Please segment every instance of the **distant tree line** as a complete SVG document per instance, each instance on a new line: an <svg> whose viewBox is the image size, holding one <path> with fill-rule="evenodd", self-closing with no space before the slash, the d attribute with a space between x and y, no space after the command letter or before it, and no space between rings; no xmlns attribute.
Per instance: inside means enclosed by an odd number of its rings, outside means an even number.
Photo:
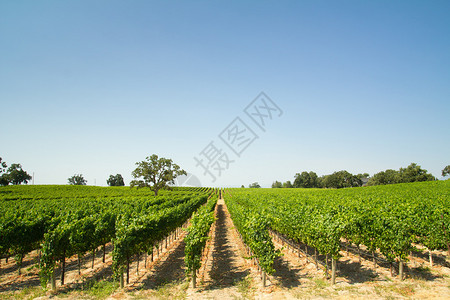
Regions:
<svg viewBox="0 0 450 300"><path fill-rule="evenodd" d="M366 182L369 175L367 173L355 175L352 174L347 171L343 170L344 171L339 171L332 174L319 177L316 173L312 171L308 172L304 171L300 173L296 173L293 184L290 180L283 183L276 181L272 184L272 188L336 188L355 187L362 186Z"/></svg>
<svg viewBox="0 0 450 300"><path fill-rule="evenodd" d="M411 163L408 167L397 170L388 169L388 170L377 173L372 177L367 173L354 175L345 170L335 172L329 175L325 175L320 177L313 171L308 172L304 171L295 175L293 184L289 181L282 183L278 181L273 182L272 188L336 188L359 187L365 185L369 186L413 182L438 180L432 175L415 163ZM445 177L450 175L450 165L442 169L442 176Z"/></svg>
<svg viewBox="0 0 450 300"><path fill-rule="evenodd" d="M283 183L278 181L276 181L272 184L272 188L293 188L293 186L291 182L292 181L287 181Z"/></svg>
<svg viewBox="0 0 450 300"><path fill-rule="evenodd" d="M249 188L261 188L261 187L258 182L255 182L251 184L250 183Z"/></svg>
<svg viewBox="0 0 450 300"><path fill-rule="evenodd" d="M398 171L390 169L380 172L376 174L369 180L368 185L380 185L400 183L416 182L425 181L430 181L437 180L433 175L427 172L427 170L423 169L415 163L411 163L408 167L404 168L400 168Z"/></svg>
<svg viewBox="0 0 450 300"><path fill-rule="evenodd" d="M175 177L182 175L187 175L186 171L182 169L170 159L159 157L155 154L152 155L145 158L146 160L136 163L137 167L132 173L132 175L135 179L130 182L130 187L134 187L141 188L146 187L151 189L155 194L156 197L160 189L170 189L169 185L175 183ZM110 186L125 186L124 180L121 174L117 174L115 175L110 175L106 182ZM67 182L71 185L86 185L87 181L82 174L76 174L69 178Z"/></svg>
<svg viewBox="0 0 450 300"><path fill-rule="evenodd" d="M76 174L68 178L68 184L71 185L86 185L87 181L82 174ZM121 174L117 174L115 175L110 175L109 179L107 180L107 184L110 186L124 186L124 180Z"/></svg>

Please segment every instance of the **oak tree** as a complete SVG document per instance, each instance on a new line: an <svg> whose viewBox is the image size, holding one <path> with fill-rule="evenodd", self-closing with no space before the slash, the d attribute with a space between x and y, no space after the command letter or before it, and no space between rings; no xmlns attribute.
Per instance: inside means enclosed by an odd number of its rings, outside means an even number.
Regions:
<svg viewBox="0 0 450 300"><path fill-rule="evenodd" d="M87 181L88 180L85 180L82 174L76 174L69 178L68 177L68 181L70 185L86 185Z"/></svg>
<svg viewBox="0 0 450 300"><path fill-rule="evenodd" d="M21 164L13 164L8 168L7 172L6 177L7 175L7 180L14 185L18 185L23 183L27 185L28 181L32 179L32 175L31 177L27 172L23 170Z"/></svg>
<svg viewBox="0 0 450 300"><path fill-rule="evenodd" d="M258 182L255 182L251 184L250 183L249 188L261 188L261 187Z"/></svg>
<svg viewBox="0 0 450 300"><path fill-rule="evenodd" d="M450 165L447 165L442 171L442 176L445 177L449 175L450 175Z"/></svg>
<svg viewBox="0 0 450 300"><path fill-rule="evenodd" d="M107 184L110 186L124 186L124 180L121 174L117 174L114 176L115 175L110 175L109 179L107 180Z"/></svg>
<svg viewBox="0 0 450 300"><path fill-rule="evenodd" d="M278 181L274 181L276 182L272 183L272 188L282 188L283 186L284 185L280 182Z"/></svg>
<svg viewBox="0 0 450 300"><path fill-rule="evenodd" d="M146 160L136 163L137 167L132 173L132 176L136 179L130 182L131 187L137 186L138 187L149 187L155 194L156 197L159 190L168 187L168 184L174 184L174 180L177 176L184 175L188 174L176 164L173 163L172 159L162 158L164 157L159 158L157 154L154 154L146 158Z"/></svg>

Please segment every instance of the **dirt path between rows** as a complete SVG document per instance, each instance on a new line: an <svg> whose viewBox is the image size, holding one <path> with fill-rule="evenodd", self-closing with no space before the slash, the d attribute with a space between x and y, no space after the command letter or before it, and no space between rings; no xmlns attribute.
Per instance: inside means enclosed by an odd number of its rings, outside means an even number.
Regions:
<svg viewBox="0 0 450 300"><path fill-rule="evenodd" d="M246 276L250 274L250 270L246 266L247 264L244 258L242 257L243 253L236 240L235 233L231 231L234 229L230 218L226 210L224 201L222 199L218 201L217 214L216 236L213 245L214 248L212 252L212 268L209 272L209 279L205 285L205 289L209 289L217 287L229 287L235 285L236 282L243 280Z"/></svg>
<svg viewBox="0 0 450 300"><path fill-rule="evenodd" d="M252 269L246 259L242 243L238 238L237 234L230 217L223 199L219 199L217 204L216 215L216 226L215 231L211 245L212 250L208 259L209 263L203 275L203 282L200 282L197 289L189 288L187 292L188 299L233 299L246 297L250 291L248 287L253 285L253 278Z"/></svg>

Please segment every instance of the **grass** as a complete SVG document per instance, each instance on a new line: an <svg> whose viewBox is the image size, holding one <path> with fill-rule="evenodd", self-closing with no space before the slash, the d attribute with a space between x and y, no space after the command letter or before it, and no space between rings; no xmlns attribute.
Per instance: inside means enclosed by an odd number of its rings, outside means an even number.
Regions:
<svg viewBox="0 0 450 300"><path fill-rule="evenodd" d="M413 286L414 285L408 284L407 285L398 287L397 286L394 290L398 293L405 297L410 297L414 295L415 291L415 290Z"/></svg>
<svg viewBox="0 0 450 300"><path fill-rule="evenodd" d="M329 284L325 279L319 278L315 278L316 279L313 279L314 284L315 282L315 288L318 289L322 289L328 286Z"/></svg>
<svg viewBox="0 0 450 300"><path fill-rule="evenodd" d="M146 289L142 287L139 290L128 293L124 291L122 295L117 295L119 300L126 295L134 299L173 299L177 300L186 298L186 292L189 286L189 281L185 280L186 281L178 281L167 283L161 285L156 289Z"/></svg>
<svg viewBox="0 0 450 300"><path fill-rule="evenodd" d="M341 287L335 288L335 291L341 291L354 292L358 292L358 287L352 286L343 286L345 287Z"/></svg>
<svg viewBox="0 0 450 300"><path fill-rule="evenodd" d="M37 287L27 287L23 289L18 292L13 292L2 294L0 295L0 299L28 299L32 299L43 296L45 295L45 291L39 286Z"/></svg>
<svg viewBox="0 0 450 300"><path fill-rule="evenodd" d="M251 278L248 276L246 276L246 277L239 281L238 281L235 283L238 290L244 299L246 299L250 298L253 293L252 282Z"/></svg>
<svg viewBox="0 0 450 300"><path fill-rule="evenodd" d="M303 285L303 287L293 293L293 296L296 298L302 299L306 296L311 297L309 296L330 298L332 292L326 289L329 285L329 284L326 279L321 278L307 277L310 281L310 283Z"/></svg>
<svg viewBox="0 0 450 300"><path fill-rule="evenodd" d="M108 298L112 294L119 288L119 283L115 281L101 280L98 281L94 280L91 280L84 282L84 283L81 289L69 289L59 290L55 293L50 291L52 295L59 299L59 298L82 299L93 299L100 300Z"/></svg>
<svg viewBox="0 0 450 300"><path fill-rule="evenodd" d="M423 267L425 266L420 266L414 269L414 270L418 272L429 272L431 271L429 267L427 266Z"/></svg>
<svg viewBox="0 0 450 300"><path fill-rule="evenodd" d="M158 298L159 299L185 299L186 297L186 291L189 286L189 281L179 282L181 281L175 281L177 282L173 282L165 284L161 286L155 291L154 296Z"/></svg>
<svg viewBox="0 0 450 300"><path fill-rule="evenodd" d="M415 294L415 290L413 284L401 284L395 283L393 284L388 284L378 285L374 286L376 294L383 297L398 297L398 295L400 295L404 297L411 297Z"/></svg>
<svg viewBox="0 0 450 300"><path fill-rule="evenodd" d="M411 278L420 282L424 282L427 281L432 280L438 277L444 277L442 273L437 275L432 273L432 270L427 266L418 266L420 267L413 268L409 274Z"/></svg>
<svg viewBox="0 0 450 300"><path fill-rule="evenodd" d="M86 294L87 294L95 299L105 299L111 295L119 286L119 283L115 281L109 281L103 280L101 281L96 281L90 286L85 290Z"/></svg>
<svg viewBox="0 0 450 300"><path fill-rule="evenodd" d="M33 264L33 265L27 268L26 269L27 272L29 272L35 269L38 269L38 264Z"/></svg>

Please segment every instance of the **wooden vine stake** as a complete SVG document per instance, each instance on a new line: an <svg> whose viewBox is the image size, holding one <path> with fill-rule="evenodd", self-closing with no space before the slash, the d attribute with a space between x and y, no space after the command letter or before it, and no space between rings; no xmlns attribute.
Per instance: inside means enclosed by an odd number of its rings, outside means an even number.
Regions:
<svg viewBox="0 0 450 300"><path fill-rule="evenodd" d="M373 263L375 270L377 266L375 254L375 251L372 251Z"/></svg>
<svg viewBox="0 0 450 300"><path fill-rule="evenodd" d="M333 256L332 258L332 285L334 285L336 280L336 260Z"/></svg>
<svg viewBox="0 0 450 300"><path fill-rule="evenodd" d="M433 256L431 250L429 250L429 259L430 265L432 268L433 264Z"/></svg>
<svg viewBox="0 0 450 300"><path fill-rule="evenodd" d="M193 273L192 282L193 288L196 288L196 276L197 278L196 270L194 270Z"/></svg>
<svg viewBox="0 0 450 300"><path fill-rule="evenodd" d="M95 247L92 251L92 269L94 269L95 255Z"/></svg>
<svg viewBox="0 0 450 300"><path fill-rule="evenodd" d="M318 265L318 261L317 250L318 249L314 248L314 255L315 265L317 270L319 269Z"/></svg>
<svg viewBox="0 0 450 300"><path fill-rule="evenodd" d="M326 254L325 264L326 266L326 271L325 269L326 275L327 280L329 278L328 275L328 254Z"/></svg>
<svg viewBox="0 0 450 300"><path fill-rule="evenodd" d="M61 263L61 285L64 285L65 273L65 249L64 251Z"/></svg>
<svg viewBox="0 0 450 300"><path fill-rule="evenodd" d="M78 266L78 275L81 275L81 259L80 254L77 254Z"/></svg>
<svg viewBox="0 0 450 300"><path fill-rule="evenodd" d="M414 267L416 267L416 262L414 258L413 252L411 250L410 253L410 259L413 264Z"/></svg>
<svg viewBox="0 0 450 300"><path fill-rule="evenodd" d="M130 263L129 261L129 257L127 257L127 261L126 264L127 262L126 269L127 276L126 279L126 283L129 284L129 277L130 279L129 268Z"/></svg>
<svg viewBox="0 0 450 300"><path fill-rule="evenodd" d="M122 266L120 269L120 279L119 277L120 283L120 288L124 288L124 274Z"/></svg>
<svg viewBox="0 0 450 300"><path fill-rule="evenodd" d="M266 287L266 272L264 271L262 271L262 277L263 283L263 287Z"/></svg>
<svg viewBox="0 0 450 300"><path fill-rule="evenodd" d="M139 267L140 253L138 253L137 256L136 272L137 275L139 275Z"/></svg>
<svg viewBox="0 0 450 300"><path fill-rule="evenodd" d="M51 276L51 287L53 291L56 291L56 279L55 270L53 270Z"/></svg>
<svg viewBox="0 0 450 300"><path fill-rule="evenodd" d="M400 257L399 262L399 274L400 280L404 281L403 280L403 270L404 264L402 259Z"/></svg>

